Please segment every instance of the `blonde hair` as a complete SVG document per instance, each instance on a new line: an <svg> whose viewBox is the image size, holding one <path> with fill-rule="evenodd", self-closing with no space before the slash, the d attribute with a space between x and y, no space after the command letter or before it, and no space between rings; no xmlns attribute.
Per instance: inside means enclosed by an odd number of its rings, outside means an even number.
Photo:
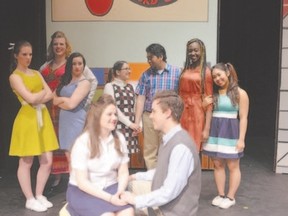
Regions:
<svg viewBox="0 0 288 216"><path fill-rule="evenodd" d="M59 38L63 38L65 39L66 47L66 51L65 53L66 59L69 57L72 51L72 49L71 45L66 36L63 32L59 31L57 31L53 33L51 37L51 40L48 47L47 52L47 61L50 61L54 59L55 57L55 53L53 51L53 47L54 39Z"/></svg>

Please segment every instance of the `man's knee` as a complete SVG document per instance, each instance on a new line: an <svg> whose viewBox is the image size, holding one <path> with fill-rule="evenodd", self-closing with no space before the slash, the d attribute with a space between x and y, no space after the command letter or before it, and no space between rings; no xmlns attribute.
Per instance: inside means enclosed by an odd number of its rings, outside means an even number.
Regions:
<svg viewBox="0 0 288 216"><path fill-rule="evenodd" d="M128 185L128 190L134 194L137 195L141 195L146 194L150 192L151 192L151 187L152 183L151 181L137 180L132 180L134 181L130 181Z"/></svg>

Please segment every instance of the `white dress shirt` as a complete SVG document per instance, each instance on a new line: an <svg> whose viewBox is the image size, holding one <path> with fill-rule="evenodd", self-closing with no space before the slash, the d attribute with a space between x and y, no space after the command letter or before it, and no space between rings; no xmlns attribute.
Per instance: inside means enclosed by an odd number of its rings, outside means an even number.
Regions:
<svg viewBox="0 0 288 216"><path fill-rule="evenodd" d="M135 207L138 208L152 207L161 206L171 201L177 197L182 191L186 185L191 174L194 168L194 159L193 155L187 146L180 143L174 147L171 153L169 160L168 169L168 173L166 178L163 184L160 188L149 193L144 195L140 195L135 197ZM146 172L135 173L136 180L152 180L155 173L155 168ZM163 136L163 145L166 145L169 140L179 131L183 129L179 124Z"/></svg>
<svg viewBox="0 0 288 216"><path fill-rule="evenodd" d="M101 153L99 157L90 158L90 150L89 146L90 144L90 140L88 132L85 132L77 138L71 152L71 171L69 181L70 184L77 186L76 176L75 171L76 169L81 170L86 170L90 180L92 184L101 189L105 188L109 186L118 182L118 168L120 164L127 163L129 162L128 151L125 138L121 133L117 132L120 141L120 145L121 151L125 154L121 157L114 148L114 138L112 134L105 140L100 140L100 145Z"/></svg>

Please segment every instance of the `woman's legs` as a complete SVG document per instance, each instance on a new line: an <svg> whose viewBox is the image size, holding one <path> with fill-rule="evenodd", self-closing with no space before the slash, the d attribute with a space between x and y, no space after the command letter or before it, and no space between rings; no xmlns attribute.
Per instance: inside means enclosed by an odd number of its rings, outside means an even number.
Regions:
<svg viewBox="0 0 288 216"><path fill-rule="evenodd" d="M116 216L134 216L134 208L130 207L132 208L128 208L123 210L116 213Z"/></svg>
<svg viewBox="0 0 288 216"><path fill-rule="evenodd" d="M128 208L118 212L117 213L109 212L102 214L100 215L103 216L134 216L134 210L131 206L131 208Z"/></svg>
<svg viewBox="0 0 288 216"><path fill-rule="evenodd" d="M225 196L225 182L226 178L225 167L225 160L217 158L213 158L215 159L212 159L214 164L214 174L215 182L217 187L218 193L218 195L223 196Z"/></svg>
<svg viewBox="0 0 288 216"><path fill-rule="evenodd" d="M40 196L43 194L44 188L46 184L49 177L51 171L52 161L52 152L46 152L39 156L39 164L40 166L37 173L36 190L36 197L39 196Z"/></svg>
<svg viewBox="0 0 288 216"><path fill-rule="evenodd" d="M125 209L121 211L115 213L111 212L102 214L101 216L134 216L134 211L133 207L132 207Z"/></svg>
<svg viewBox="0 0 288 216"><path fill-rule="evenodd" d="M231 199L234 199L235 197L235 195L240 184L241 178L240 163L240 159L227 159L227 164L229 171L229 190L227 196L228 197Z"/></svg>
<svg viewBox="0 0 288 216"><path fill-rule="evenodd" d="M17 174L18 180L23 193L27 200L30 199L34 198L31 185L31 169L33 162L33 156L29 157L20 157L19 162L19 164Z"/></svg>
<svg viewBox="0 0 288 216"><path fill-rule="evenodd" d="M111 212L107 212L109 213L105 213L100 216L115 216L115 213Z"/></svg>

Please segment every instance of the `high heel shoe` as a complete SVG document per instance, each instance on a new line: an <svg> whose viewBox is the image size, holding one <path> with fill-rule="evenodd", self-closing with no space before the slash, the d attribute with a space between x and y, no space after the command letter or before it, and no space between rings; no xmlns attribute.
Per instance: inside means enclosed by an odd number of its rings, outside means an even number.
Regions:
<svg viewBox="0 0 288 216"><path fill-rule="evenodd" d="M61 180L57 183L59 184L54 185L56 184L53 184L46 188L44 192L44 195L49 198L56 195L57 194L63 191L60 189L62 188L61 185Z"/></svg>

